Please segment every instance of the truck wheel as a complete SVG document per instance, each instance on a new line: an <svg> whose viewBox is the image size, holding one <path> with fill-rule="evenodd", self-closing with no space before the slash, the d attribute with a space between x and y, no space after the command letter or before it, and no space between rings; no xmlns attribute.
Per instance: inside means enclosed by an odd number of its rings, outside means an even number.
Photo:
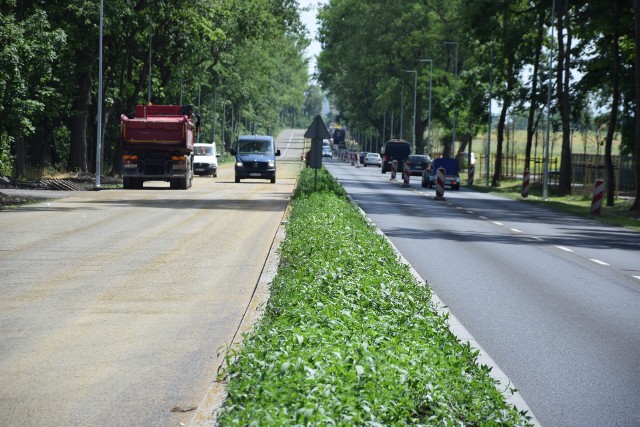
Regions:
<svg viewBox="0 0 640 427"><path fill-rule="evenodd" d="M142 189L143 187L143 182L144 182L143 178L131 178L131 182L132 188L138 189Z"/></svg>
<svg viewBox="0 0 640 427"><path fill-rule="evenodd" d="M170 188L173 189L178 189L179 187L179 180L176 178L171 178L170 181Z"/></svg>
<svg viewBox="0 0 640 427"><path fill-rule="evenodd" d="M131 189L131 178L129 177L123 177L123 188L126 189Z"/></svg>
<svg viewBox="0 0 640 427"><path fill-rule="evenodd" d="M178 183L178 189L184 190L188 189L188 186L189 182L187 178L186 177L184 178L179 178L177 179Z"/></svg>
<svg viewBox="0 0 640 427"><path fill-rule="evenodd" d="M270 182L273 184L274 183L276 183L276 177L274 176L270 178Z"/></svg>
<svg viewBox="0 0 640 427"><path fill-rule="evenodd" d="M240 178L237 176L235 176L235 183L239 183L240 182Z"/></svg>

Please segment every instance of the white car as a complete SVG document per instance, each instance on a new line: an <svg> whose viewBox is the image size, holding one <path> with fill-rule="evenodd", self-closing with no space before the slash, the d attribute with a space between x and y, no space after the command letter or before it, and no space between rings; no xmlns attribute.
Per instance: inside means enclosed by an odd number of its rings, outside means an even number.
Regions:
<svg viewBox="0 0 640 427"><path fill-rule="evenodd" d="M365 167L368 165L372 165L380 167L382 166L382 159L379 153L367 153L363 163Z"/></svg>

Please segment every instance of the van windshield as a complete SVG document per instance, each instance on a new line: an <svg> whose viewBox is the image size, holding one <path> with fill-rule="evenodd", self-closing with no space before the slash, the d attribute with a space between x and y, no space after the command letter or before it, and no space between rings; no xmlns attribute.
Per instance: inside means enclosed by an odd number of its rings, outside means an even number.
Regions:
<svg viewBox="0 0 640 427"><path fill-rule="evenodd" d="M268 140L252 140L248 141L238 141L238 147L237 152L243 154L273 154L273 144Z"/></svg>
<svg viewBox="0 0 640 427"><path fill-rule="evenodd" d="M213 154L213 147L209 146L201 146L199 147L195 147L195 155L210 156L214 155Z"/></svg>

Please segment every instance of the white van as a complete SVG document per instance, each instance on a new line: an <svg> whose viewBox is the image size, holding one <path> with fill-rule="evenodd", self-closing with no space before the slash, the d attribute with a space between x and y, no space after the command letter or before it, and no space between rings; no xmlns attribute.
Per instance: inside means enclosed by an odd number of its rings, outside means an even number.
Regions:
<svg viewBox="0 0 640 427"><path fill-rule="evenodd" d="M218 157L221 156L217 153L216 144L214 143L196 143L194 146L194 157L193 166L195 175L209 175L217 178Z"/></svg>

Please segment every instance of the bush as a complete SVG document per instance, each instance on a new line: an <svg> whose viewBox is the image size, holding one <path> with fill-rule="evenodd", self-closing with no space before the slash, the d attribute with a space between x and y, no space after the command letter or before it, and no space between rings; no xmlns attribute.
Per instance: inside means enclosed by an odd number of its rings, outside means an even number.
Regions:
<svg viewBox="0 0 640 427"><path fill-rule="evenodd" d="M218 420L220 425L461 425L527 425L526 417L505 402L487 368L476 364L477 351L459 342L450 332L445 319L434 312L429 287L416 281L405 264L401 263L385 238L369 225L328 173L319 170L318 191L312 192L314 175L308 168L301 175L281 252L281 262L263 318L237 351L228 357L228 396Z"/></svg>

